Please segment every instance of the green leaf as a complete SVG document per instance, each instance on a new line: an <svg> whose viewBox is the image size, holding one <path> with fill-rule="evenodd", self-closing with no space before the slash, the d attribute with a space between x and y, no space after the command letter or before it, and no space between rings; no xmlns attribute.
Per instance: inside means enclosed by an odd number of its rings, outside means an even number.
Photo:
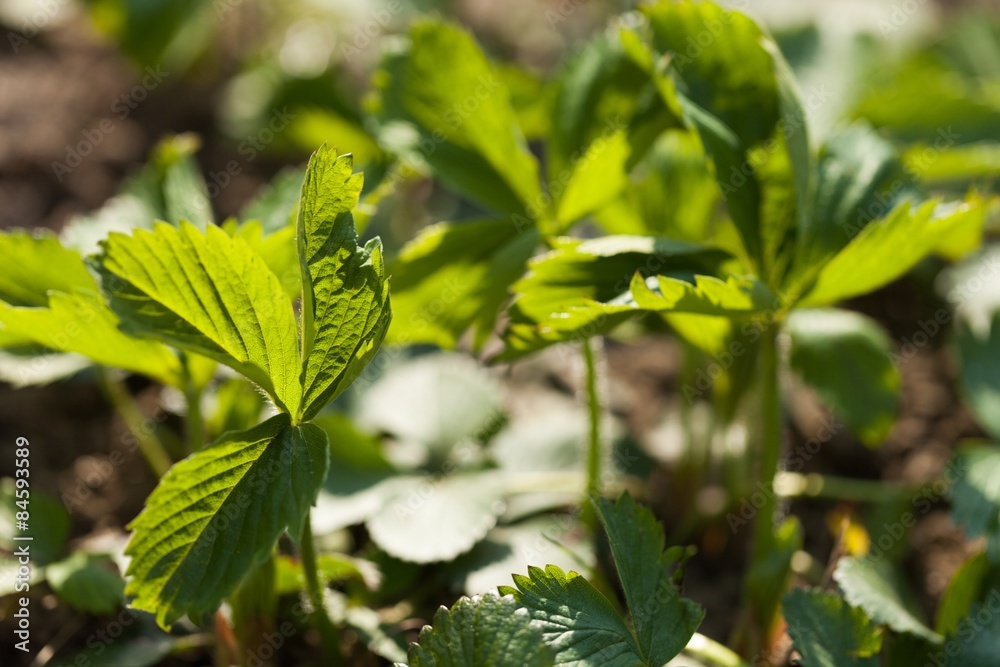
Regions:
<svg viewBox="0 0 1000 667"><path fill-rule="evenodd" d="M939 644L944 639L928 627L924 621L915 616L913 610L916 606L913 601L906 599L902 583L888 561L866 558L845 557L840 560L834 573L834 579L841 588L848 603L863 610L873 622L885 625L898 632L912 634Z"/></svg>
<svg viewBox="0 0 1000 667"><path fill-rule="evenodd" d="M223 225L223 229L232 236L242 238L278 278L286 294L293 300L301 296L302 284L302 275L297 251L296 230L294 226L287 226L266 235L262 222L253 220L237 225L233 219Z"/></svg>
<svg viewBox="0 0 1000 667"><path fill-rule="evenodd" d="M570 167L566 186L557 206L556 219L560 229L565 229L572 223L603 206L625 189L629 181L625 165L632 152L625 131L620 129L606 133L592 142L587 149Z"/></svg>
<svg viewBox="0 0 1000 667"><path fill-rule="evenodd" d="M17 481L13 478L1 478L0 483L0 545L5 551L13 553L18 546L24 546L27 542L13 539L13 537L31 535L30 550L33 563L37 565L44 565L56 561L64 549L69 536L70 524L69 515L62 502L36 487L28 488L28 495L21 489L21 499L17 495ZM18 500L23 500L26 496L28 500L30 516L29 526L31 530L27 533L17 529L16 513L24 510L16 504ZM16 445L16 441L12 439L11 445Z"/></svg>
<svg viewBox="0 0 1000 667"><path fill-rule="evenodd" d="M785 322L791 343L790 364L806 384L814 388L825 404L852 427L866 445L873 447L881 444L894 423L898 408L901 377L891 358L892 350L890 338L876 321L857 313L836 309L813 310L803 309L793 311Z"/></svg>
<svg viewBox="0 0 1000 667"><path fill-rule="evenodd" d="M473 327L476 341L482 343L492 332L501 307L507 299L510 285L524 273L526 263L541 239L534 226L522 232L509 218L458 223L440 223L422 230L418 236L407 244L390 264L389 272L392 276L393 300L396 316L388 334L388 341L401 344L432 343L444 348L454 348L462 334Z"/></svg>
<svg viewBox="0 0 1000 667"><path fill-rule="evenodd" d="M935 631L943 635L954 635L968 616L974 604L987 602L987 596L992 592L1000 589L1000 567L992 563L984 552L980 552L965 561L951 579L939 605L935 622Z"/></svg>
<svg viewBox="0 0 1000 667"><path fill-rule="evenodd" d="M388 283L383 263L381 242L376 238L359 248L351 211L356 206L363 182L362 174L352 174L353 162L350 155L337 156L335 150L323 146L311 157L303 186L298 224L298 243L303 285L302 314L302 419L309 419L350 385L367 365L378 349L391 319Z"/></svg>
<svg viewBox="0 0 1000 667"><path fill-rule="evenodd" d="M954 205L940 205L934 201L929 201L914 208L907 201L898 206L884 218L868 224L836 255L820 271L814 285L804 294L799 305L804 306L825 305L870 292L902 276L920 261L933 253L948 236L981 227L984 221L985 207L982 202L975 201Z"/></svg>
<svg viewBox="0 0 1000 667"><path fill-rule="evenodd" d="M83 552L77 552L65 560L50 564L46 569L46 577L49 584L61 599L77 610L97 615L111 615L124 603L124 580L112 569L114 565L110 557Z"/></svg>
<svg viewBox="0 0 1000 667"><path fill-rule="evenodd" d="M380 139L388 148L404 152L412 160L425 161L443 181L463 194L498 212L533 215L540 196L538 166L528 150L502 80L470 35L456 25L420 20L412 26L408 48L387 58L376 78L379 97L377 112L384 124Z"/></svg>
<svg viewBox="0 0 1000 667"><path fill-rule="evenodd" d="M259 221L265 234L269 235L292 226L297 217L297 208L306 171L300 167L285 169L274 177L242 210L239 217L242 221Z"/></svg>
<svg viewBox="0 0 1000 667"><path fill-rule="evenodd" d="M683 650L704 618L704 611L697 603L682 598L674 582L681 555L674 550L664 551L665 541L662 526L648 508L640 507L626 492L614 503L604 498L596 499L597 512L605 528L617 572L634 625L638 646L646 664L663 665Z"/></svg>
<svg viewBox="0 0 1000 667"><path fill-rule="evenodd" d="M226 433L221 439L172 467L149 497L144 510L129 526L134 532L125 553L132 557L127 574L131 577L126 590L136 608L155 613L158 623L165 627L186 613L194 619L213 611L234 590L249 569L267 558L285 529L297 540L328 467L328 442L323 431L310 423L291 427L288 415L280 414L247 431Z"/></svg>
<svg viewBox="0 0 1000 667"><path fill-rule="evenodd" d="M436 612L431 625L422 628L417 643L410 646L409 655L410 667L503 667L514 664L526 667L548 667L555 664L551 649L543 642L541 634L530 622L530 618L511 598L492 595L472 598L462 598L450 609L442 607Z"/></svg>
<svg viewBox="0 0 1000 667"><path fill-rule="evenodd" d="M63 658L57 657L50 664L54 667L77 667L82 664L92 667L150 667L161 663L173 650L180 640L162 632L158 634L144 634L130 633L109 644L95 640L87 646Z"/></svg>
<svg viewBox="0 0 1000 667"><path fill-rule="evenodd" d="M96 293L79 289L72 293L52 292L49 298L49 308L30 308L10 307L0 302L0 333L12 334L52 350L83 355L95 363L145 375L172 386L181 386L183 375L179 359L170 349L155 341L138 339L123 333L119 328L119 320Z"/></svg>
<svg viewBox="0 0 1000 667"><path fill-rule="evenodd" d="M991 325L985 334L975 331L972 325L960 323L956 326L954 339L960 372L960 380L965 397L978 422L992 437L1000 439L1000 310L993 316Z"/></svg>
<svg viewBox="0 0 1000 667"><path fill-rule="evenodd" d="M784 614L788 624L788 631L794 642L795 647L802 655L803 667L877 667L879 663L878 655L881 648L882 638L876 625L866 617L862 610L850 607L844 600L835 595L818 590L795 589L786 594L783 599Z"/></svg>
<svg viewBox="0 0 1000 667"><path fill-rule="evenodd" d="M323 585L351 580L357 580L370 589L377 589L381 582L382 575L377 565L370 561L341 554L318 554L316 563L318 578ZM307 582L301 561L288 556L278 556L275 560L275 578L274 582L275 592L279 595L293 594L306 590Z"/></svg>
<svg viewBox="0 0 1000 667"><path fill-rule="evenodd" d="M69 292L77 288L95 289L95 281L88 272L81 256L73 250L63 247L56 237L49 234L32 235L23 229L0 233L0 255L4 260L0 265L0 300L12 306L28 306L43 307L48 304L48 292L53 291Z"/></svg>
<svg viewBox="0 0 1000 667"><path fill-rule="evenodd" d="M390 555L403 560L420 563L447 561L473 548L497 523L498 518L505 508L504 499L506 487L504 476L496 471L466 472L436 478L419 476L401 477L394 481L381 509L367 520L366 525L373 541Z"/></svg>
<svg viewBox="0 0 1000 667"><path fill-rule="evenodd" d="M717 180L748 255L766 275L774 271L787 236L805 223L811 164L805 118L788 65L768 35L746 16L709 2L659 2L642 8L652 27L654 48L660 53L671 53L670 72L677 80L677 95L689 125L696 128L715 163ZM706 45L701 44L706 34L712 37Z"/></svg>
<svg viewBox="0 0 1000 667"><path fill-rule="evenodd" d="M201 354L236 369L264 389L281 409L296 415L301 399L297 329L291 304L278 279L242 239L232 238L216 226L209 226L204 234L185 222L178 228L160 223L152 231L138 230L131 236L114 233L102 244L101 265L103 288L125 332L154 338L175 347Z"/></svg>
<svg viewBox="0 0 1000 667"><path fill-rule="evenodd" d="M1000 447L988 444L978 444L974 442L962 446L949 464L962 473L949 490L954 520L963 527L968 538L985 537L988 556L993 563L1000 564Z"/></svg>

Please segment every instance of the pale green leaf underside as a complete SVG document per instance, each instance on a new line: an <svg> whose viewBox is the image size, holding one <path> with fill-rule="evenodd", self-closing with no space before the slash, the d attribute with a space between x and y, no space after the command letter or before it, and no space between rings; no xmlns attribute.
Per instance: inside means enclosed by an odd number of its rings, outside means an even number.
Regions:
<svg viewBox="0 0 1000 667"><path fill-rule="evenodd" d="M299 254L303 275L302 324L303 328L302 415L307 420L353 382L374 355L383 339L391 318L389 294L380 241L375 238L363 248L359 247L351 211L357 204L363 181L362 174L352 174L353 161L350 155L337 156L334 150L323 146L310 159L302 192L298 224Z"/></svg>
<svg viewBox="0 0 1000 667"><path fill-rule="evenodd" d="M49 295L49 308L12 307L0 302L0 335L9 334L53 350L79 354L99 364L148 376L169 385L180 386L182 371L179 360L175 353L160 343L131 337L119 330L118 320L99 295L91 291L78 290L72 293L53 292ZM49 363L44 358L38 363Z"/></svg>
<svg viewBox="0 0 1000 667"><path fill-rule="evenodd" d="M788 624L788 631L794 642L796 650L802 654L804 667L878 667L882 638L875 624L867 618L862 610L850 607L844 600L835 595L818 590L795 589L783 597L783 612Z"/></svg>
<svg viewBox="0 0 1000 667"><path fill-rule="evenodd" d="M912 601L904 599L901 589L901 584L890 563L863 558L846 557L841 559L834 574L834 578L842 590L848 603L863 610L873 622L885 625L896 631L912 634L936 643L943 641L942 637L930 629L924 621L915 616L912 610L916 606Z"/></svg>
<svg viewBox="0 0 1000 667"><path fill-rule="evenodd" d="M544 643L541 633L532 626L528 614L509 597L500 597L491 594L480 597L460 599L451 609L441 607L435 614L431 626L424 626L416 643L409 650L410 667L505 667L512 664L521 667L548 667L555 664L551 650Z"/></svg>
<svg viewBox="0 0 1000 667"><path fill-rule="evenodd" d="M101 258L103 288L125 331L154 338L173 346L201 354L234 368L265 389L280 407L294 414L301 399L297 329L291 303L277 278L242 239L232 238L219 228L210 225L204 234L191 224L182 223L179 228L160 223L152 231L138 230L131 236L112 234L104 243Z"/></svg>
<svg viewBox="0 0 1000 667"><path fill-rule="evenodd" d="M50 564L45 570L46 580L60 598L79 611L101 615L111 615L124 603L124 580L114 571L111 559L107 556L78 551L65 560Z"/></svg>
<svg viewBox="0 0 1000 667"><path fill-rule="evenodd" d="M133 607L154 613L164 627L186 614L196 618L215 609L226 596L232 593L250 567L265 560L286 528L296 540L327 471L328 444L324 431L311 424L291 427L288 416L282 413L249 430L227 433L218 441L172 467L148 499L144 510L129 526L134 532L126 551L132 558L127 574L131 577L125 594L134 597Z"/></svg>
<svg viewBox="0 0 1000 667"><path fill-rule="evenodd" d="M815 283L805 294L799 304L804 306L825 305L870 292L902 276L920 261L937 250L950 235L967 233L969 228L982 227L985 208L981 202L970 202L946 208L933 200L914 207L904 202L884 218L867 225L837 254L820 270Z"/></svg>
<svg viewBox="0 0 1000 667"><path fill-rule="evenodd" d="M604 526L627 604L632 616L637 642L645 664L657 667L666 663L682 651L696 631L705 614L697 603L682 598L672 579L677 558L664 551L665 542L663 529L650 510L639 506L627 493L614 502L601 498L596 500L597 512Z"/></svg>

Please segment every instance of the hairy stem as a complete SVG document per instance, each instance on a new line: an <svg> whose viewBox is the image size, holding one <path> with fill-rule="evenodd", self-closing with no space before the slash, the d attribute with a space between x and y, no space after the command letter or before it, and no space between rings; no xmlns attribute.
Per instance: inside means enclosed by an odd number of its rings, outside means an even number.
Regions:
<svg viewBox="0 0 1000 667"><path fill-rule="evenodd" d="M601 439L601 408L597 385L597 377L595 344L594 339L588 338L583 342L582 347L586 371L585 391L587 396L589 423L589 434L586 461L587 478L585 496L583 506L585 510L584 516L591 527L596 527L596 518L590 511L589 497L600 495L602 486L601 481L602 444Z"/></svg>
<svg viewBox="0 0 1000 667"><path fill-rule="evenodd" d="M98 367L98 375L101 388L110 404L122 418L135 439L141 453L157 477L162 477L172 465L172 461L165 447L156 436L150 425L151 420L143 415L122 382L111 378L106 368Z"/></svg>
<svg viewBox="0 0 1000 667"><path fill-rule="evenodd" d="M344 664L340 649L339 632L332 622L326 610L323 593L323 587L320 583L310 517L307 517L304 528L300 548L300 553L308 592L313 610L313 618L320 635L327 664L333 667L339 667Z"/></svg>

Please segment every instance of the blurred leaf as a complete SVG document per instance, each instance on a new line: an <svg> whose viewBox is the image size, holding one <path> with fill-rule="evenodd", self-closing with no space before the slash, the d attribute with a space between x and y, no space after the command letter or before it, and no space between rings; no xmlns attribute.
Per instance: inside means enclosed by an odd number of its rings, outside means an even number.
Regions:
<svg viewBox="0 0 1000 667"><path fill-rule="evenodd" d="M458 223L440 223L427 228L405 246L389 266L396 317L388 335L390 343L432 343L444 348L454 348L463 333L472 327L477 345L481 345L493 331L498 314L508 297L509 286L524 273L526 263L539 243L539 234L533 227L523 232L508 218Z"/></svg>
<svg viewBox="0 0 1000 667"><path fill-rule="evenodd" d="M100 296L90 291L78 289L72 293L52 292L49 298L49 308L28 308L10 307L0 302L0 332L13 334L53 350L80 354L95 363L145 375L172 386L180 386L182 382L182 370L176 354L160 343L135 338L122 332L119 327L119 321Z"/></svg>
<svg viewBox="0 0 1000 667"><path fill-rule="evenodd" d="M960 372L959 377L968 404L974 413L978 422L992 437L1000 439L1000 311L996 311L992 319L992 324L985 337L973 331L971 326L959 323L955 328L955 341Z"/></svg>
<svg viewBox="0 0 1000 667"><path fill-rule="evenodd" d="M786 331L790 334L791 344L790 364L806 384L814 388L827 406L853 428L866 445L874 447L882 443L895 421L898 410L901 376L891 359L892 347L890 338L877 322L861 314L839 309L803 309L793 311L786 321Z"/></svg>
<svg viewBox="0 0 1000 667"><path fill-rule="evenodd" d="M88 272L81 256L72 249L64 248L57 238L47 233L32 234L25 230L14 230L0 233L0 255L5 259L0 265L0 300L12 306L24 306L43 307L48 305L48 291L70 292L77 288L96 290L95 281Z"/></svg>
<svg viewBox="0 0 1000 667"><path fill-rule="evenodd" d="M970 443L960 447L949 465L962 473L949 489L953 519L962 526L968 538L985 537L988 557L992 563L1000 564L1000 446Z"/></svg>
<svg viewBox="0 0 1000 667"><path fill-rule="evenodd" d="M29 494L24 493L25 489L20 489L22 497L18 498L15 478L1 478L0 483L0 545L5 551L13 553L18 546L29 545L32 561L35 565L44 565L56 561L63 551L69 536L69 516L64 504L35 486L27 489ZM27 532L16 529L16 513L25 510L16 503L27 499L27 510L30 514ZM13 540L15 536L32 536L31 542Z"/></svg>
<svg viewBox="0 0 1000 667"><path fill-rule="evenodd" d="M511 104L517 116L518 124L527 140L540 140L549 135L552 124L552 110L555 94L554 86L529 70L513 62L505 62L497 65L497 73L510 95Z"/></svg>
<svg viewBox="0 0 1000 667"><path fill-rule="evenodd" d="M106 556L81 552L76 552L65 560L50 564L46 568L47 581L61 599L77 610L97 615L112 615L124 602L124 589L125 583L122 577L113 570L113 561Z"/></svg>
<svg viewBox="0 0 1000 667"><path fill-rule="evenodd" d="M267 185L266 184L242 210L239 217L244 222L255 220L260 222L264 234L269 235L292 226L297 216L297 208L305 175L305 168L288 168L277 174Z"/></svg>
<svg viewBox="0 0 1000 667"><path fill-rule="evenodd" d="M803 296L799 305L805 306L826 305L875 290L902 276L920 261L933 253L947 236L962 233L970 227L981 229L986 208L982 202L972 201L956 205L942 205L932 200L915 207L908 202L902 203L884 218L868 224L836 255L819 272L816 282Z"/></svg>
<svg viewBox="0 0 1000 667"><path fill-rule="evenodd" d="M249 430L231 433L172 467L146 501L146 508L129 526L134 532L125 553L132 557L127 574L130 578L126 591L135 608L155 613L158 623L165 628L185 613L195 619L216 609L223 599L233 592L250 567L267 559L284 530L297 540L326 472L329 459L326 433L310 423L291 427L289 417L282 413Z"/></svg>
<svg viewBox="0 0 1000 667"><path fill-rule="evenodd" d="M83 663L91 667L151 667L158 664L172 652L178 640L164 633L151 634L128 634L111 643L104 643L95 639L88 647L64 658L55 658L51 664L55 667L77 667Z"/></svg>
<svg viewBox="0 0 1000 667"><path fill-rule="evenodd" d="M555 664L551 649L543 642L541 633L530 623L530 617L509 598L489 594L481 597L461 598L450 610L442 607L436 612L431 625L422 628L417 643L410 646L409 655L410 667L501 667L514 664L530 667L548 667Z"/></svg>
<svg viewBox="0 0 1000 667"><path fill-rule="evenodd" d="M850 607L844 600L835 595L818 590L795 589L786 594L783 599L784 614L788 624L788 631L793 640L795 647L801 654L803 667L878 667L882 638L876 625L866 617L862 610Z"/></svg>
<svg viewBox="0 0 1000 667"><path fill-rule="evenodd" d="M867 558L844 557L840 560L833 577L844 593L845 600L854 607L860 608L877 624L886 625L895 631L912 634L936 643L942 642L943 638L928 627L925 622L916 616L912 610L918 605L908 599L902 583L889 562Z"/></svg>
<svg viewBox="0 0 1000 667"><path fill-rule="evenodd" d="M354 174L351 155L337 156L335 149L323 146L310 159L302 192L297 229L299 257L303 273L302 322L302 408L294 414L309 420L348 387L364 369L378 350L391 320L388 281L383 263L381 241L373 238L363 248L359 246L351 212L356 207L363 181L362 174Z"/></svg>
<svg viewBox="0 0 1000 667"><path fill-rule="evenodd" d="M943 635L954 635L969 616L974 604L988 602L987 597L993 592L1000 589L1000 566L992 564L985 553L980 552L965 561L951 579L940 603L935 621L935 631Z"/></svg>
<svg viewBox="0 0 1000 667"><path fill-rule="evenodd" d="M391 555L404 560L421 563L452 560L457 556L468 551L495 526L505 507L503 502L505 487L503 475L495 472L465 472L436 478L420 476L399 477L393 484L384 505L379 511L368 518L366 525L373 541Z"/></svg>
<svg viewBox="0 0 1000 667"><path fill-rule="evenodd" d="M340 554L325 553L317 556L317 572L321 584L339 583L349 580L357 580L373 590L381 584L382 575L376 564L369 561ZM306 580L301 562L288 556L277 556L276 561L276 569L275 588L278 595L287 595L306 590Z"/></svg>
<svg viewBox="0 0 1000 667"><path fill-rule="evenodd" d="M185 222L178 228L159 222L152 232L137 229L131 237L115 233L102 243L101 263L103 287L124 331L157 339L168 344L209 357L240 371L270 394L280 408L296 414L302 394L299 375L298 332L292 307L277 278L242 239L232 238L216 226L209 226L204 234ZM175 277L179 273L187 278L179 283Z"/></svg>
<svg viewBox="0 0 1000 667"><path fill-rule="evenodd" d="M607 132L593 141L576 161L570 165L567 180L556 210L556 219L560 229L564 229L577 220L595 211L617 196L629 184L625 167L631 151L625 131L620 129L611 132Z"/></svg>
<svg viewBox="0 0 1000 667"><path fill-rule="evenodd" d="M442 180L460 192L498 212L523 215L536 205L540 194L537 164L527 148L507 91L501 79L473 39L463 29L451 24L419 20L411 29L409 47L404 51L387 57L375 79L379 94L377 113L383 123L382 140L390 148L399 148L426 162ZM387 126L396 122L405 123L411 131L392 130Z"/></svg>

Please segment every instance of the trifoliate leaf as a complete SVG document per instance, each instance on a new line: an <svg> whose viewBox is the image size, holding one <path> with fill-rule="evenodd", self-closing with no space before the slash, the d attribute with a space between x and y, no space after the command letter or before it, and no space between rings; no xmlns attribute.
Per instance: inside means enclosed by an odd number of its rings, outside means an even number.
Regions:
<svg viewBox="0 0 1000 667"><path fill-rule="evenodd" d="M824 403L839 417L843 418L855 431L864 443L872 447L880 445L893 425L897 413L901 383L900 373L891 360L891 339L878 323L858 313L835 309L800 309L792 312L786 321L786 331L790 334L791 346L790 364L806 384L814 388Z"/></svg>
<svg viewBox="0 0 1000 667"><path fill-rule="evenodd" d="M302 315L302 418L309 419L350 385L376 353L388 327L391 316L388 283L383 263L381 242L376 238L359 248L351 211L356 206L363 182L362 174L352 174L353 162L350 155L337 156L335 150L323 146L311 157L303 186L298 221L298 244L303 286Z"/></svg>
<svg viewBox="0 0 1000 667"><path fill-rule="evenodd" d="M288 415L280 414L247 431L226 433L220 440L173 466L147 500L145 509L129 526L134 532L126 551L132 558L127 574L131 577L126 590L136 608L155 613L158 623L165 627L186 613L194 618L214 610L235 589L249 568L264 561L285 529L297 540L327 470L329 445L323 431L310 423L291 427Z"/></svg>
<svg viewBox="0 0 1000 667"><path fill-rule="evenodd" d="M954 519L965 531L970 538L985 536L988 556L993 563L1000 563L1000 447L990 444L969 443L960 448L950 465L962 473L948 491L952 504L952 514Z"/></svg>
<svg viewBox="0 0 1000 667"><path fill-rule="evenodd" d="M77 610L98 615L109 615L116 611L124 601L124 580L112 569L114 565L109 557L83 552L77 552L65 560L50 564L46 569L46 577L49 584L61 599Z"/></svg>
<svg viewBox="0 0 1000 667"><path fill-rule="evenodd" d="M648 508L640 507L626 492L615 503L601 497L596 500L597 512L605 529L624 595L632 618L640 654L648 665L663 665L682 651L696 631L705 614L699 604L682 598L674 580L681 554L665 550L665 541L662 526Z"/></svg>
<svg viewBox="0 0 1000 667"><path fill-rule="evenodd" d="M906 599L902 583L887 561L867 558L846 557L841 559L834 574L834 578L842 590L848 603L863 610L873 622L887 626L896 631L917 635L937 644L944 639L928 627L925 622L914 614L915 604Z"/></svg>
<svg viewBox="0 0 1000 667"><path fill-rule="evenodd" d="M169 385L180 386L182 379L182 369L177 355L167 347L155 341L139 339L125 334L119 329L119 320L99 295L92 291L78 289L72 293L54 292L49 295L49 308L33 308L11 307L0 302L0 334L9 333L50 349L62 352L79 354L99 364L145 375Z"/></svg>
<svg viewBox="0 0 1000 667"><path fill-rule="evenodd" d="M103 288L125 331L152 338L203 355L234 368L266 390L281 409L297 415L301 394L297 328L291 304L278 279L242 239L232 238L219 228L210 225L204 234L185 222L178 228L160 223L152 231L138 230L131 236L114 233L102 245L101 265Z"/></svg>
<svg viewBox="0 0 1000 667"><path fill-rule="evenodd" d="M369 518L366 525L374 542L392 556L404 560L421 563L449 560L468 551L494 527L505 508L503 501L506 487L503 474L494 471L460 473L447 476L415 476L401 477L394 481L381 509Z"/></svg>
<svg viewBox="0 0 1000 667"><path fill-rule="evenodd" d="M462 223L441 223L426 228L404 247L390 265L389 272L392 276L393 302L396 316L388 334L390 342L402 344L432 343L444 348L453 348L468 329L475 328L475 341L480 344L491 334L502 305L507 299L510 285L521 276L540 239L537 229L533 225L520 229L517 224L506 218Z"/></svg>
<svg viewBox="0 0 1000 667"><path fill-rule="evenodd" d="M877 667L879 663L878 655L881 648L882 638L876 625L866 617L864 611L849 606L844 600L833 594L817 590L796 589L786 594L783 599L784 615L788 623L788 631L798 652L802 654L802 667Z"/></svg>
<svg viewBox="0 0 1000 667"><path fill-rule="evenodd" d="M377 112L384 124L381 141L386 147L427 163L441 179L461 193L498 212L532 217L540 197L538 167L526 145L502 80L469 34L455 25L421 20L410 30L410 43L406 51L389 55L375 79L379 92Z"/></svg>
<svg viewBox="0 0 1000 667"><path fill-rule="evenodd" d="M511 665L530 667L549 667L555 664L552 650L544 643L540 632L532 626L529 615L510 598L491 595L461 599L450 609L442 607L437 611L430 626L425 626L416 642L409 650L410 667L504 667Z"/></svg>

